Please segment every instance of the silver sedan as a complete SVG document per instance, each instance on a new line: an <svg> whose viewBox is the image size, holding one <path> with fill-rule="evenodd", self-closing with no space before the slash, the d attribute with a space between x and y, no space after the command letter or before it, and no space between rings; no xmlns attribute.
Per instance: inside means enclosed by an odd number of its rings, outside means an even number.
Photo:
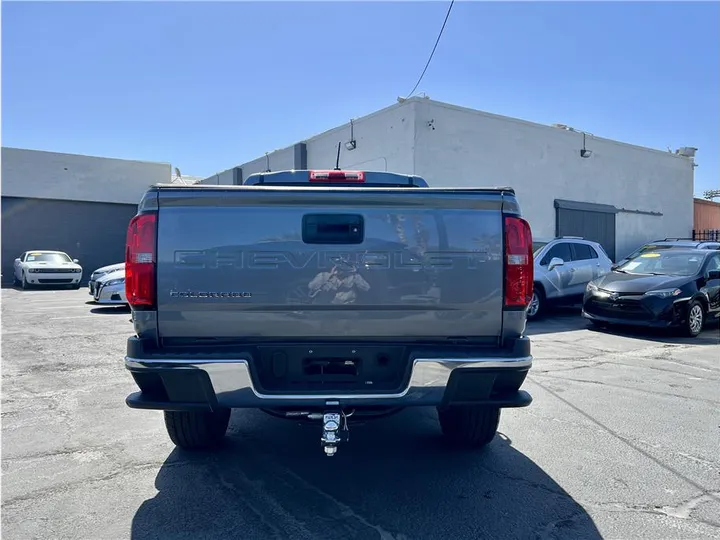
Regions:
<svg viewBox="0 0 720 540"><path fill-rule="evenodd" d="M107 305L127 305L127 299L125 289L125 268L106 274L97 279L94 287L93 296L96 303Z"/></svg>

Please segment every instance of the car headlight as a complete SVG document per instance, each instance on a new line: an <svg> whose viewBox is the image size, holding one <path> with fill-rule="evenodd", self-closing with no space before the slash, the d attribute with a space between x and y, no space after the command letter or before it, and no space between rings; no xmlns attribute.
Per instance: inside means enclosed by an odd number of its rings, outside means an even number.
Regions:
<svg viewBox="0 0 720 540"><path fill-rule="evenodd" d="M104 284L104 286L112 286L121 284L125 283L125 278L120 278L118 279L114 279L109 281Z"/></svg>
<svg viewBox="0 0 720 540"><path fill-rule="evenodd" d="M597 291L598 289L597 285L596 285L592 282L588 282L587 287L586 285L586 290L589 292L593 291Z"/></svg>
<svg viewBox="0 0 720 540"><path fill-rule="evenodd" d="M681 294L683 292L677 288L670 288L668 289L653 290L645 293L646 296L653 296L661 298L668 298L675 297Z"/></svg>

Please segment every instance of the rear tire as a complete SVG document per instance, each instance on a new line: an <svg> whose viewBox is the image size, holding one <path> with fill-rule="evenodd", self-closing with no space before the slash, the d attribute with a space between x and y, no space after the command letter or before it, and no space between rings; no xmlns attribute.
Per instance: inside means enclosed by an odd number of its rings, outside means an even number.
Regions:
<svg viewBox="0 0 720 540"><path fill-rule="evenodd" d="M199 450L216 448L221 444L225 436L229 422L231 409L222 409L214 412L194 411L164 411L164 416L166 428L171 441L177 446L186 450Z"/></svg>
<svg viewBox="0 0 720 540"><path fill-rule="evenodd" d="M480 448L491 442L496 434L500 416L500 409L486 406L456 406L445 409L438 409L438 416L443 434L454 444L464 447L475 448Z"/></svg>

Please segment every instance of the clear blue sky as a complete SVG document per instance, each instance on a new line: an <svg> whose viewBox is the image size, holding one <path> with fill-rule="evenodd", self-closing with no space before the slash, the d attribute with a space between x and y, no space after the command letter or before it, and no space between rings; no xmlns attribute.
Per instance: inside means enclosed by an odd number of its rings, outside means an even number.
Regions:
<svg viewBox="0 0 720 540"><path fill-rule="evenodd" d="M173 163L186 174L207 176L389 105L410 91L426 60L448 7L446 2L190 3L2 3L2 145ZM542 123L561 122L601 136L660 149L697 146L696 193L720 186L720 75L719 4L707 2L517 3L483 3L457 2L434 59L420 88L434 99Z"/></svg>

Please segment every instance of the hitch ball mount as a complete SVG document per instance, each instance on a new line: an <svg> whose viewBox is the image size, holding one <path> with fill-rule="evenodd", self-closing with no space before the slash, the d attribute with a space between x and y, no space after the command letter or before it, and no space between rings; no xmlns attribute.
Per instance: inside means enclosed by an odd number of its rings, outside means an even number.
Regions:
<svg viewBox="0 0 720 540"><path fill-rule="evenodd" d="M344 413L337 402L327 403L328 407L322 415L322 429L321 444L326 455L330 457L336 455L339 443L349 441L349 433L347 419L348 415Z"/></svg>

